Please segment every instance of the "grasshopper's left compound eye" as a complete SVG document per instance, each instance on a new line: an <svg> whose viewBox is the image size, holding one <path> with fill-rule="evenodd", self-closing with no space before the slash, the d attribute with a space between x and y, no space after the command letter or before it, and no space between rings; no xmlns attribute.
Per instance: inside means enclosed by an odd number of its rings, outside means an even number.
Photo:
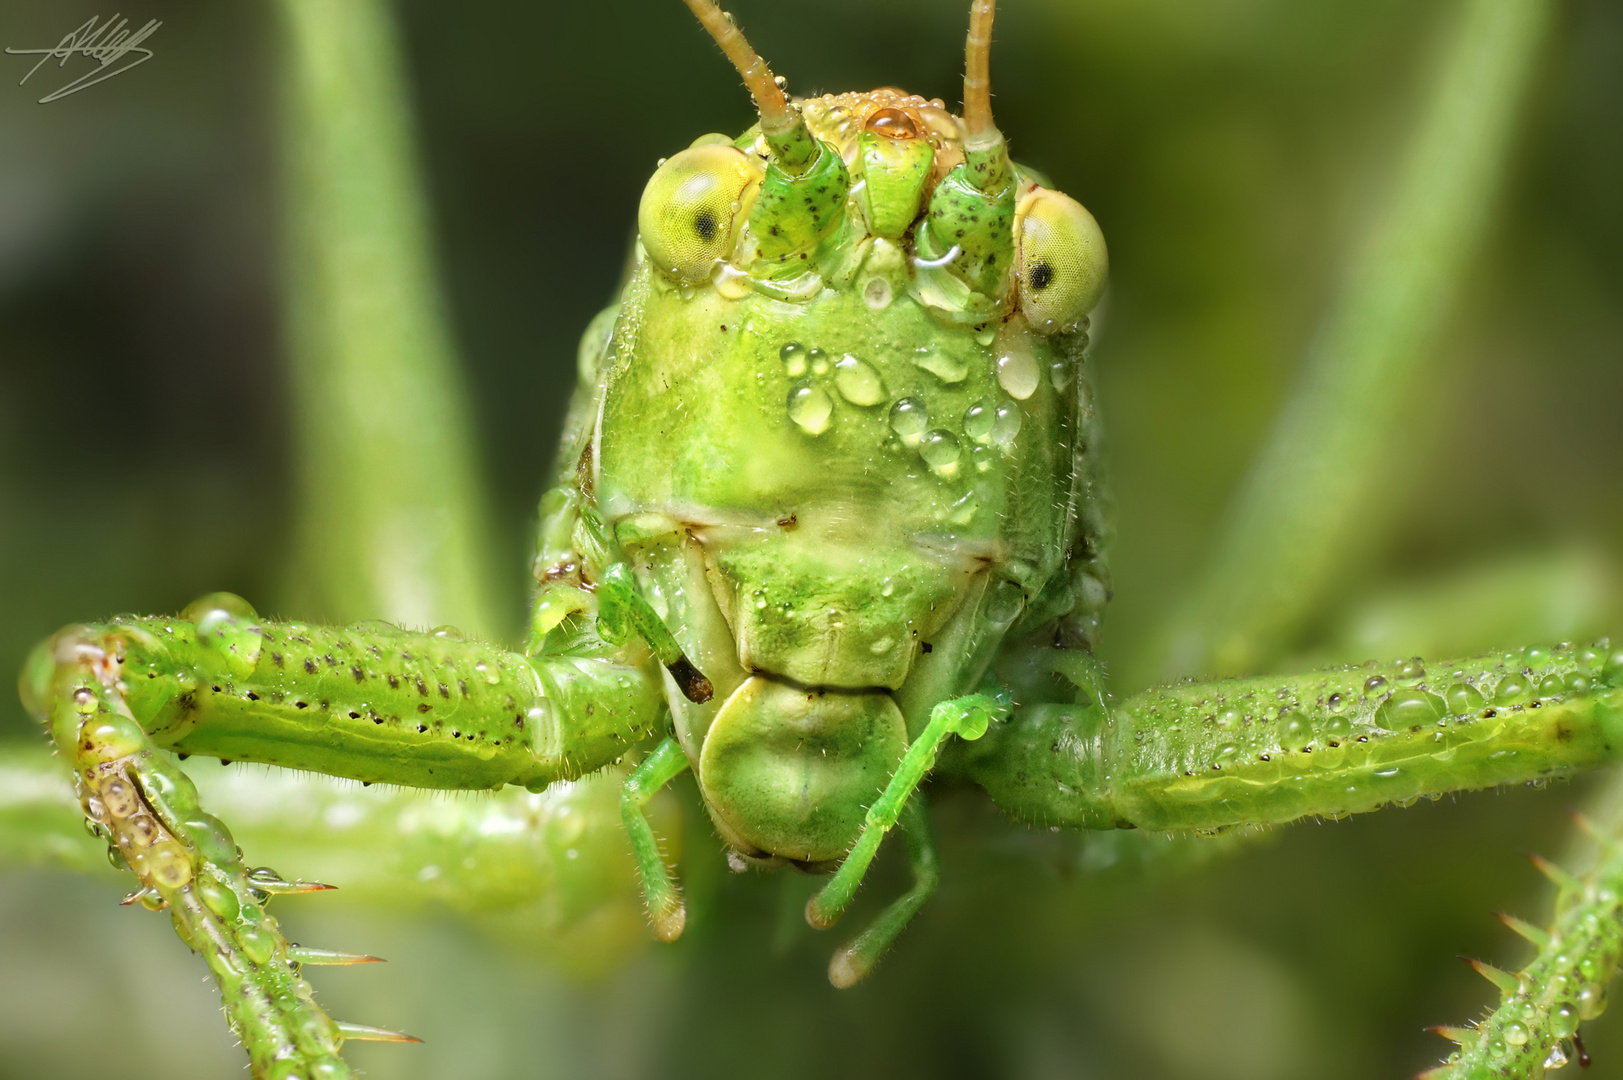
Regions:
<svg viewBox="0 0 1623 1080"><path fill-rule="evenodd" d="M1019 246L1017 258L1020 309L1033 328L1048 334L1075 325L1096 305L1108 276L1108 258L1104 238L1095 219L1079 202L1059 192L1038 187L1023 198L1017 210L1015 227Z"/></svg>
<svg viewBox="0 0 1623 1080"><path fill-rule="evenodd" d="M663 270L687 282L706 281L716 264L732 252L737 236L737 225L747 210L745 203L755 191L762 172L748 156L730 145L709 144L691 147L669 158L648 181L639 206L638 223L640 238L651 259Z"/></svg>

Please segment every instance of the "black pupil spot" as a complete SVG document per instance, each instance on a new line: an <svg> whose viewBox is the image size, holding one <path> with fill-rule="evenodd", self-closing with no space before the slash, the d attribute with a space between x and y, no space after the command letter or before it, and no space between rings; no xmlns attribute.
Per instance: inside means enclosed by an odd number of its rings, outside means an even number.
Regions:
<svg viewBox="0 0 1623 1080"><path fill-rule="evenodd" d="M1046 261L1040 261L1033 266L1030 275L1030 286L1035 291L1042 291L1052 283L1054 276L1052 265Z"/></svg>
<svg viewBox="0 0 1623 1080"><path fill-rule="evenodd" d="M714 239L717 231L717 220L710 210L700 210L694 220L694 227L701 239L708 242Z"/></svg>

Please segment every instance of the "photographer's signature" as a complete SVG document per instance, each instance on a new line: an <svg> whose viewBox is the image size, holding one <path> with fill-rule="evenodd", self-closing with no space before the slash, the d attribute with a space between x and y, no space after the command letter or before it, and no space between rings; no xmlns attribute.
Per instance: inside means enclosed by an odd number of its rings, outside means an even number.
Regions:
<svg viewBox="0 0 1623 1080"><path fill-rule="evenodd" d="M61 69L76 53L99 62L99 66L38 100L42 104L55 101L138 66L153 56L152 50L141 46L162 24L156 20L150 20L138 30L131 31L127 20L116 14L103 23L98 17L93 17L61 39L55 47L32 49L6 48L4 52L14 55L37 55L42 57L18 84L24 83L48 61L56 59Z"/></svg>

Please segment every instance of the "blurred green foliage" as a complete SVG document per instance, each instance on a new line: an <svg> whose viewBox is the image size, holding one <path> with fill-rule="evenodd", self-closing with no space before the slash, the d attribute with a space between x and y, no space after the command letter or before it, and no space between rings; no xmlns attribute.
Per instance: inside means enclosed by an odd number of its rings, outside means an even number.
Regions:
<svg viewBox="0 0 1623 1080"><path fill-rule="evenodd" d="M1480 795L1322 828L1301 825L1203 867L1205 848L1147 871L1132 838L1059 836L1010 827L969 791L937 800L944 887L872 982L842 995L822 980L829 940L784 921L807 881L725 875L706 828L688 813L694 927L683 941L583 985L455 920L384 915L338 900L280 902L299 940L389 955L396 967L319 975L322 998L336 1015L414 1030L426 1047L357 1047L356 1063L384 1076L950 1075L1032 1077L1363 1077L1407 1074L1442 1057L1447 1045L1415 1029L1472 1015L1491 994L1453 955L1522 958L1488 908L1542 916L1549 892L1514 852L1562 849L1572 788ZM0 82L0 670L61 623L127 610L170 611L211 588L240 591L265 611L294 613L293 431L281 315L276 20L267 4L192 0L133 13L165 21L141 69L56 103ZM1005 0L993 55L995 110L1017 153L1089 205L1110 237L1113 277L1094 348L1119 510L1106 661L1131 673L1202 567L1226 504L1269 427L1386 189L1459 4L1271 0ZM1499 641L1623 629L1614 580L1623 529L1623 10L1601 0L1564 3L1537 70L1488 246L1471 267L1413 419L1397 433L1382 490L1391 530L1344 571L1297 650L1314 661L1476 648ZM656 161L707 130L740 131L751 113L733 74L675 0L576 5L404 2L399 10L450 327L471 387L480 469L491 487L502 624L516 629L525 597L524 548L573 372L575 337L617 284L640 188ZM162 919L111 905L120 881L37 872L0 879L0 1076L213 1076L240 1066L204 985ZM955 0L802 0L738 5L740 22L796 93L893 84L957 102L964 6ZM15 0L0 17L0 46L46 46L97 11L87 4ZM1603 1067L1623 1063L1623 1033L1603 1023L1591 1045ZM0 694L0 734L28 730L16 700ZM891 894L903 869L883 860L868 903Z"/></svg>

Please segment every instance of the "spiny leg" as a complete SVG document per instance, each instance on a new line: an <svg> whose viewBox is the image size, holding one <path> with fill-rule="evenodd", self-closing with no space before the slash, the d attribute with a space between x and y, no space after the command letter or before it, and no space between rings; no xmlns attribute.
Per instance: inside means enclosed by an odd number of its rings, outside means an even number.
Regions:
<svg viewBox="0 0 1623 1080"><path fill-rule="evenodd" d="M676 940L682 933L685 923L685 910L679 886L673 880L645 811L646 804L672 780L688 768L688 759L674 738L667 737L627 778L621 794L621 813L643 884L649 916L657 936L666 943Z"/></svg>
<svg viewBox="0 0 1623 1080"><path fill-rule="evenodd" d="M195 789L168 750L287 765L357 779L424 787L488 788L516 782L535 788L596 769L654 733L664 705L651 672L597 643L599 654L525 658L447 634L412 634L382 625L336 628L261 621L241 599L216 593L177 618L131 619L67 629L35 651L21 681L25 704L49 726L59 751L73 768L86 818L111 843L115 864L127 864L141 880L138 898L152 907L169 907L182 940L204 955L221 989L230 1022L245 1044L256 1076L348 1076L337 1050L344 1038L405 1038L380 1029L334 1023L319 1009L294 965L336 957L291 949L261 905L269 895L303 888L271 874L248 871L228 830L200 808Z"/></svg>
<svg viewBox="0 0 1623 1080"><path fill-rule="evenodd" d="M864 979L937 888L939 877L939 861L929 829L928 816L923 793L915 793L905 804L898 821L905 839L914 882L909 890L893 902L858 936L836 950L829 964L829 981L838 988L847 988Z"/></svg>
<svg viewBox="0 0 1623 1080"><path fill-rule="evenodd" d="M156 747L131 714L118 683L116 667L102 651L79 640L58 641L55 687L48 718L57 746L71 764L86 819L108 842L111 861L134 871L142 887L131 897L156 910L168 909L179 937L205 960L219 987L228 1021L248 1052L255 1077L312 1076L334 1078L352 1075L338 1053L347 1032L314 1002L312 990L297 970L299 960L262 904L272 893L322 887L298 885L265 872L249 873L227 828L199 807L196 790L170 754Z"/></svg>
<svg viewBox="0 0 1623 1080"><path fill-rule="evenodd" d="M1281 823L1308 816L1342 816L1432 795L1565 775L1615 759L1623 747L1623 652L1602 644L1542 646L1454 661L1407 661L1290 675L1180 684L1142 692L1115 706L1080 688L1076 703L1024 706L989 739L955 761L1011 815L1034 823L1092 828L1133 827L1157 830L1210 830L1245 824ZM1052 655L1055 670L1078 655L1056 650ZM1089 678L1067 671L1061 672L1081 687Z"/></svg>
<svg viewBox="0 0 1623 1080"><path fill-rule="evenodd" d="M812 897L805 910L808 923L821 930L832 926L846 910L877 852L886 832L896 824L912 794L934 766L942 745L953 735L972 741L984 735L991 721L1009 715L1009 701L989 694L975 694L943 702L933 707L928 724L908 749L880 797L866 813L864 824L855 844L827 884Z"/></svg>

